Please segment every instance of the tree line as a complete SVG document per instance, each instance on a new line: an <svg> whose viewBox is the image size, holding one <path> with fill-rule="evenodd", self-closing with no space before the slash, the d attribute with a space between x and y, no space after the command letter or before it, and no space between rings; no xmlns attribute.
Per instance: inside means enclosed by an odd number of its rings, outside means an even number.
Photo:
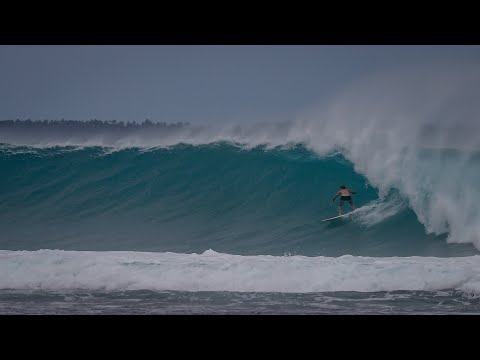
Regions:
<svg viewBox="0 0 480 360"><path fill-rule="evenodd" d="M23 120L18 119L14 120L0 120L0 127L42 127L47 126L75 128L151 128L181 128L190 125L188 122L178 122L174 123L158 122L154 122L146 118L143 122L128 121L128 122L112 120L103 120L91 119L86 121L80 120L67 120L63 119L59 120L35 120L27 119Z"/></svg>

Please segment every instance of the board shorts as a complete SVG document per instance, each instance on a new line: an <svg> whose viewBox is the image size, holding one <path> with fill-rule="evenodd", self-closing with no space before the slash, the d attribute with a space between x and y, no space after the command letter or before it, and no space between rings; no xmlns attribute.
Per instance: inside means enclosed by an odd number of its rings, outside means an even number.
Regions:
<svg viewBox="0 0 480 360"><path fill-rule="evenodd" d="M352 201L351 196L341 196L339 205L341 206L343 205L345 201L349 202L350 205L352 205Z"/></svg>

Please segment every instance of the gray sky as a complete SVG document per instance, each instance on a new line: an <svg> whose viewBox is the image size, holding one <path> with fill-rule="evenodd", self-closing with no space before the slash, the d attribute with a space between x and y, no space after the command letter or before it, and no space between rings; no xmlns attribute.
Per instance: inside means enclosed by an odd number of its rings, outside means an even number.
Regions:
<svg viewBox="0 0 480 360"><path fill-rule="evenodd" d="M218 122L229 121L288 120L305 109L327 99L357 80L379 71L440 61L458 67L465 61L480 61L480 46L418 46L0 46L0 119L64 119L87 120L93 118L104 120L142 121L146 118L167 122L188 121L192 123L208 121Z"/></svg>

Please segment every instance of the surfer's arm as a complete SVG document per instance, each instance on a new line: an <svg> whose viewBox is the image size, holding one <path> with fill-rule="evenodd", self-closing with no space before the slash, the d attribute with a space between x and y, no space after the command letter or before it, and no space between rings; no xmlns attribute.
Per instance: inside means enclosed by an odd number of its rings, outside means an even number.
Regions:
<svg viewBox="0 0 480 360"><path fill-rule="evenodd" d="M356 194L356 192L354 191L349 190L350 194Z"/></svg>
<svg viewBox="0 0 480 360"><path fill-rule="evenodd" d="M340 195L340 192L337 192L337 193L333 199L332 202L334 202L336 198Z"/></svg>

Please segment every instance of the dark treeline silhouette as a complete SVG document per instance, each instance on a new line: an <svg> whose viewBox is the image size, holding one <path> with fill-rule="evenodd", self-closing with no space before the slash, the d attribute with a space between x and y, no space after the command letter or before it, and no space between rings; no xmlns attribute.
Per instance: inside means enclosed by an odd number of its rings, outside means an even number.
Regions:
<svg viewBox="0 0 480 360"><path fill-rule="evenodd" d="M132 121L126 122L113 120L105 121L95 119L91 119L87 121L75 120L67 120L63 119L59 120L33 120L29 119L23 120L17 119L15 120L0 120L0 128L40 128L48 126L50 128L89 129L93 128L104 129L140 129L147 128L164 129L181 128L190 124L187 122L168 123L164 122L154 122L146 118L142 123Z"/></svg>
<svg viewBox="0 0 480 360"><path fill-rule="evenodd" d="M0 121L0 143L15 144L61 144L66 143L70 144L97 143L103 145L114 145L118 142L123 143L157 144L163 139L183 133L189 123L179 122L175 123L155 122L147 119L142 122L137 122L131 121L127 122L111 120L112 121L104 121L93 119L85 121L77 120L44 120L19 119L15 120L6 120ZM194 131L192 127L188 126L188 131Z"/></svg>

